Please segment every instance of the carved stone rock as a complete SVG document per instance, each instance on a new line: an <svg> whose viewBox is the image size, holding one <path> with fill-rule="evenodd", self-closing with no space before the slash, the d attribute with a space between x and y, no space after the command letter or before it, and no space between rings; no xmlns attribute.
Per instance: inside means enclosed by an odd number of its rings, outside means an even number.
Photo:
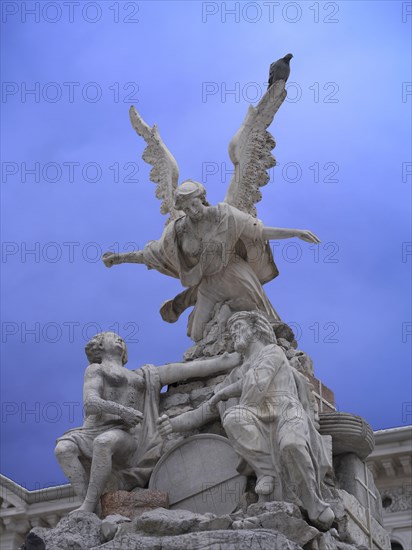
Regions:
<svg viewBox="0 0 412 550"><path fill-rule="evenodd" d="M257 504L249 506L247 517L243 519L235 521L233 525L233 529L271 529L281 533L291 540L302 546L306 545L310 541L316 538L320 534L318 530L303 520L302 515L298 507L290 503L280 502L272 502L261 505Z"/></svg>
<svg viewBox="0 0 412 550"><path fill-rule="evenodd" d="M132 521L120 516L110 516L102 521L93 514L79 511L64 519L53 529L36 528L32 530L46 541L47 550L222 550L309 550L361 550L364 538L356 529L347 511L349 506L352 514L359 512L350 500L352 497L343 491L336 491L333 497L342 503L340 513L334 502L337 519L338 532L335 528L323 533L307 523L299 507L291 503L283 502L270 502L250 505L246 512L240 510L232 514L220 516L212 514L199 514L181 510L169 510L161 508L146 512ZM379 526L380 531L373 531L373 537L384 545L379 550L390 550L382 536L383 529ZM364 516L361 508L359 518L363 520ZM351 539L356 540L356 544L350 543ZM341 498L345 498L344 505Z"/></svg>
<svg viewBox="0 0 412 550"><path fill-rule="evenodd" d="M105 542L105 539L101 529L101 520L93 513L82 512L78 511L72 513L68 516L62 519L54 529L50 529L37 527L32 530L35 534L42 538L45 542L47 550L88 550L93 547L99 546Z"/></svg>
<svg viewBox="0 0 412 550"><path fill-rule="evenodd" d="M120 538L116 538L101 547L92 548L89 550L207 550L260 550L264 549L283 550L302 550L301 546L289 540L282 534L274 532L262 530L255 530L251 531L217 531L199 532L176 536L168 536L160 538L156 537L138 537L133 534L124 534ZM353 548L350 550L357 550Z"/></svg>
<svg viewBox="0 0 412 550"><path fill-rule="evenodd" d="M227 529L231 527L233 521L229 515L217 517L213 514L198 514L184 510L167 510L160 508L145 513L134 522L134 526L137 531L141 531L147 535L164 536L185 534L190 532L203 531L209 531L219 529Z"/></svg>
<svg viewBox="0 0 412 550"><path fill-rule="evenodd" d="M105 539L106 540L110 540L114 537L117 532L119 527L121 524L131 522L130 518L123 516L119 514L113 514L108 516L102 520L101 527L102 533Z"/></svg>
<svg viewBox="0 0 412 550"><path fill-rule="evenodd" d="M118 491L111 493L107 493L101 497L102 513L102 518L115 514L119 514L131 519L135 517L140 516L143 512L161 507L166 508L169 506L167 493L154 489L143 489L137 488L130 492L126 491Z"/></svg>

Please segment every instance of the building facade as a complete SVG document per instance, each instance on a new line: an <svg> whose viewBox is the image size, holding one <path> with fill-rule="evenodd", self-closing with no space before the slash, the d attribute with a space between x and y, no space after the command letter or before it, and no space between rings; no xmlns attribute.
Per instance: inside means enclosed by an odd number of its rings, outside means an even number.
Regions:
<svg viewBox="0 0 412 550"><path fill-rule="evenodd" d="M376 485L381 495L384 527L389 533L392 545L392 550L412 550L412 426L375 431L375 448L372 454L367 458L367 464L374 476Z"/></svg>
<svg viewBox="0 0 412 550"><path fill-rule="evenodd" d="M366 462L374 476L376 485L382 497L383 519L385 529L389 532L393 550L412 550L412 426L375 431L375 449ZM6 477L0 475L0 550L18 550L30 529L37 526L54 527L63 516L80 505L80 501L75 497L70 485L63 485L30 492Z"/></svg>

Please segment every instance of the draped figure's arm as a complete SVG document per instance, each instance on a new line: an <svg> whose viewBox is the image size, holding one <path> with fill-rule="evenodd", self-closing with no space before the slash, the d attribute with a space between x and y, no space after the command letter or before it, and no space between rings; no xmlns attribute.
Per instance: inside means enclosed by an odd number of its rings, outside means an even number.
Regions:
<svg viewBox="0 0 412 550"><path fill-rule="evenodd" d="M277 240L291 238L296 237L301 239L307 242L318 244L320 241L318 237L309 230L293 229L278 228L270 227L264 227L262 231L262 235L264 240Z"/></svg>
<svg viewBox="0 0 412 550"><path fill-rule="evenodd" d="M106 267L111 267L114 265L125 263L131 263L144 264L144 256L142 250L131 251L133 252L119 253L107 252L101 257Z"/></svg>

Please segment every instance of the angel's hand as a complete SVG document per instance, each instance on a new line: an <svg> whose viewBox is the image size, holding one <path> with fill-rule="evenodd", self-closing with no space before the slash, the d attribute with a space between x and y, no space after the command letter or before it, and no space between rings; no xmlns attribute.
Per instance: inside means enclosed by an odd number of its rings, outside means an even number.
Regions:
<svg viewBox="0 0 412 550"><path fill-rule="evenodd" d="M311 243L318 244L321 242L319 238L309 230L297 230L297 237L307 242Z"/></svg>
<svg viewBox="0 0 412 550"><path fill-rule="evenodd" d="M119 255L115 253L111 252L107 252L103 254L102 259L102 260L106 267L110 268L114 265L119 263Z"/></svg>

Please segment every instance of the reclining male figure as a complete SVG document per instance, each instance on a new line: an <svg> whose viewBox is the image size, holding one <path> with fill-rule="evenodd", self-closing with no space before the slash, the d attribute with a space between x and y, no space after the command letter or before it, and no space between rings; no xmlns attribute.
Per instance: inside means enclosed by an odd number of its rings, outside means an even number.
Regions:
<svg viewBox="0 0 412 550"><path fill-rule="evenodd" d="M130 370L124 367L127 361L127 347L122 338L115 333L107 332L95 335L88 343L85 349L89 364L85 373L83 394L85 417L83 426L68 431L57 440L55 454L65 474L72 484L75 494L84 501L78 510L94 512L112 474L116 480L116 489L130 490L136 487L145 487L159 457L162 444L156 422L159 415L159 396L162 387L186 379L204 377L230 370L240 362L240 355L236 353L222 355L214 358L183 363L172 363L161 366L146 365L136 370Z"/></svg>

